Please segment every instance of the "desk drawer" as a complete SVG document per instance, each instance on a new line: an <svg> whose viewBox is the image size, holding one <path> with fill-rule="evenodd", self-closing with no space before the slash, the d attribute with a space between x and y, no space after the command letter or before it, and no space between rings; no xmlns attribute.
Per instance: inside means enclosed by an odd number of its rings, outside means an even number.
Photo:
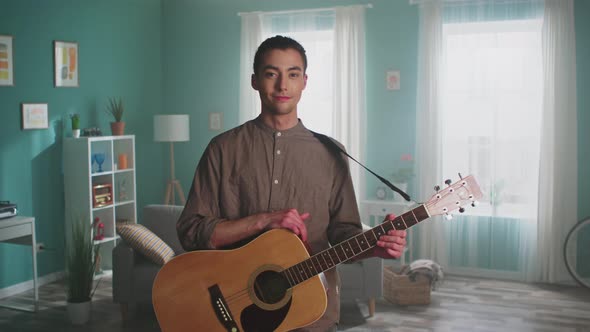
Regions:
<svg viewBox="0 0 590 332"><path fill-rule="evenodd" d="M0 241L4 241L32 235L31 223L27 223L29 224L24 224L5 227L0 227Z"/></svg>

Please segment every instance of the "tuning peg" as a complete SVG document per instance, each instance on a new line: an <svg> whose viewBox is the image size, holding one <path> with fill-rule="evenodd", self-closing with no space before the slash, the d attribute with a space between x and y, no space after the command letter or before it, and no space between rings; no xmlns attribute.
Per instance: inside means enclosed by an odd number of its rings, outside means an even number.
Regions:
<svg viewBox="0 0 590 332"><path fill-rule="evenodd" d="M447 179L447 181L446 179L444 183L448 185L451 185L452 181L449 179Z"/></svg>
<svg viewBox="0 0 590 332"><path fill-rule="evenodd" d="M439 185L435 185L434 188L434 189L436 192L440 191L440 186Z"/></svg>
<svg viewBox="0 0 590 332"><path fill-rule="evenodd" d="M471 205L472 207L476 207L479 203L478 201L472 201Z"/></svg>
<svg viewBox="0 0 590 332"><path fill-rule="evenodd" d="M451 219L452 221L453 217L452 215L447 213L446 215L445 213L445 219L450 221Z"/></svg>
<svg viewBox="0 0 590 332"><path fill-rule="evenodd" d="M462 206L461 209L460 207L458 211L461 213L464 213L465 211L465 210Z"/></svg>

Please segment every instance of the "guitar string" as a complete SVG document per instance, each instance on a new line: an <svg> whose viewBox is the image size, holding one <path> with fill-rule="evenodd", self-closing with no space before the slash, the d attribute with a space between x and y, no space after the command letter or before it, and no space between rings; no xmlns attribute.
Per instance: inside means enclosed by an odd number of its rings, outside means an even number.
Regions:
<svg viewBox="0 0 590 332"><path fill-rule="evenodd" d="M240 290L234 294L231 295L226 298L226 300L228 304L237 300L242 297L249 294L247 289L242 289L244 290Z"/></svg>

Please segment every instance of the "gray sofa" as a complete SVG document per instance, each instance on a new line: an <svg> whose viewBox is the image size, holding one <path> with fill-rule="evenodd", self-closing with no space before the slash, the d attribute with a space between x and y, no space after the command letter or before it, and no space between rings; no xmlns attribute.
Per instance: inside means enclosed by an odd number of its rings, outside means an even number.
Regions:
<svg viewBox="0 0 590 332"><path fill-rule="evenodd" d="M129 309L135 309L138 304L147 304L151 305L152 291L152 285L156 275L161 266L152 262L126 244L125 241L120 241L113 251L113 275L112 279L113 293L113 301L121 305L121 312L124 322L128 319ZM143 208L143 217L141 223L159 237L171 247L177 255L185 252L179 242L175 226L183 207L181 206L159 205L149 205Z"/></svg>
<svg viewBox="0 0 590 332"><path fill-rule="evenodd" d="M125 322L129 317L130 309L134 309L138 304L146 304L151 306L152 286L155 277L161 266L150 261L141 254L136 252L122 240L113 250L113 301L121 305L121 313ZM338 266L341 277L341 285L340 292L342 301L349 301L360 299L369 301L369 312L371 316L374 312L375 299L382 296L382 259L372 258L349 264L342 264ZM149 205L143 208L143 218L141 223L168 244L177 255L185 252L181 246L177 236L175 224L182 210L183 206L155 205Z"/></svg>

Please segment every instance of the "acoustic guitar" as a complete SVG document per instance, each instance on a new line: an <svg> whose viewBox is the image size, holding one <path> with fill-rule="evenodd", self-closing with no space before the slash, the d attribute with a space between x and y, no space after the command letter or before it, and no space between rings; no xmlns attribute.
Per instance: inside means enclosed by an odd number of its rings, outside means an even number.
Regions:
<svg viewBox="0 0 590 332"><path fill-rule="evenodd" d="M162 267L154 281L152 300L160 327L165 332L210 331L287 331L311 324L322 316L327 306L327 299L320 274L375 247L378 239L390 230L405 230L430 217L437 215L449 216L453 210L464 211L463 206L469 204L474 205L482 194L476 181L471 175L451 184L450 180L446 181L447 187L440 190L426 202L390 221L386 220L377 226L316 254L310 257L305 246L296 235L286 230L271 230L264 233L243 247L232 250L195 251L182 254L174 258Z"/></svg>

